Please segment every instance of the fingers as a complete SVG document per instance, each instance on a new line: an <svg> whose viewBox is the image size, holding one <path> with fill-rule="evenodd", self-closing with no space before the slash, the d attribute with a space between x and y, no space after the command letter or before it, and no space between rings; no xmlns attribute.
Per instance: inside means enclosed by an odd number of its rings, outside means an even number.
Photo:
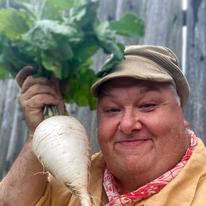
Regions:
<svg viewBox="0 0 206 206"><path fill-rule="evenodd" d="M28 76L36 73L37 69L31 66L27 66L23 67L20 71L16 76L16 80L19 86L22 87L23 83Z"/></svg>
<svg viewBox="0 0 206 206"><path fill-rule="evenodd" d="M21 92L24 93L29 89L35 85L43 85L41 86L45 85L50 86L50 91L55 91L58 96L61 96L60 88L59 84L59 80L58 80L54 78L49 79L42 77L35 77L28 75L30 76L25 77L24 75L24 80L21 86Z"/></svg>
<svg viewBox="0 0 206 206"><path fill-rule="evenodd" d="M65 109L63 100L59 87L59 82L58 80L53 78L49 79L41 77L35 77L31 75L36 71L33 67L26 67L17 74L16 79L18 83L21 87L20 103L24 114L27 125L30 131L33 132L40 122L44 119L43 114L43 110L46 105L50 105L57 106L57 107L62 114L64 114Z"/></svg>
<svg viewBox="0 0 206 206"><path fill-rule="evenodd" d="M35 107L41 109L42 109L43 106L48 105L53 105L57 106L63 102L63 100L57 85L57 83L52 83L54 82L41 77L39 78L35 78L31 76L28 76L24 81L23 86L22 84L21 96L20 100L23 107Z"/></svg>
<svg viewBox="0 0 206 206"><path fill-rule="evenodd" d="M22 93L24 93L27 89L31 87L32 85L37 84L53 85L53 87L58 94L61 95L60 91L59 80L58 80L54 78L49 79L41 77L37 78L38 77L34 77L31 75L36 74L36 73L38 69L37 69L32 66L24 66L16 76L16 80L18 84L21 88Z"/></svg>
<svg viewBox="0 0 206 206"><path fill-rule="evenodd" d="M24 81L21 87L21 92L24 93L30 88L35 85L44 85L53 86L51 87L55 86L51 81L47 79L42 77L37 77L39 78L31 76L27 76L24 80Z"/></svg>
<svg viewBox="0 0 206 206"><path fill-rule="evenodd" d="M54 91L56 90L50 86L45 85L41 85L38 84L34 85L26 90L28 91L24 93L22 93L22 95L25 99L29 99L33 97L33 96L46 94L49 95L53 96L55 98L60 98L58 94Z"/></svg>
<svg viewBox="0 0 206 206"><path fill-rule="evenodd" d="M54 105L58 104L61 101L63 101L60 91L57 91L58 89L55 84L52 84L52 82L44 78L34 78L30 76L24 81L24 82L22 86L21 95L22 104L26 101L30 100L31 104L38 106L36 107L47 105L49 104ZM40 103L43 102L44 102L44 104Z"/></svg>
<svg viewBox="0 0 206 206"><path fill-rule="evenodd" d="M20 99L22 107L24 111L28 112L36 110L40 112L42 112L43 109L45 105L55 105L57 106L60 102L60 100L59 99L55 99L53 96L45 94L44 95L40 94L38 95L36 95L31 98L26 99L23 97ZM42 117L42 114L41 115Z"/></svg>

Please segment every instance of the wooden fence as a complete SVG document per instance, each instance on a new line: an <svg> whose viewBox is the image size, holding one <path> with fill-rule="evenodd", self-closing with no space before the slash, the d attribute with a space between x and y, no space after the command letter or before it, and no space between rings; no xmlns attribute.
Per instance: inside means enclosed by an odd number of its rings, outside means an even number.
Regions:
<svg viewBox="0 0 206 206"><path fill-rule="evenodd" d="M117 19L127 11L133 11L143 19L145 23L145 34L144 38L136 39L119 38L120 41L126 44L150 44L166 46L174 50L181 61L182 57L182 28L185 21L180 0L105 0L100 0L101 7L100 12L101 20L110 19L108 20ZM186 74L191 85L192 93L190 100L185 110L185 114L187 119L191 124L192 129L206 142L205 133L206 135L206 107L203 106L206 99L206 95L204 92L206 89L206 34L206 0L188 0L188 8L186 16L186 25L188 29L187 41L187 55ZM19 89L14 80L7 80L5 81L0 81L0 179L4 176L20 150L26 138L26 128L23 116L18 101ZM87 108L79 108L75 106L68 106L71 113L81 120L90 135L93 151L99 150L96 136L96 118L95 111L91 111ZM94 69L99 70L105 58L100 52L95 58Z"/></svg>

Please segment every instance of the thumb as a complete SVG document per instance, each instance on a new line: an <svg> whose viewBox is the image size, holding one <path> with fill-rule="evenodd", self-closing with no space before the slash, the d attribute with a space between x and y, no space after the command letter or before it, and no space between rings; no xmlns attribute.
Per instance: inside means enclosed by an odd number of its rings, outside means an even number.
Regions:
<svg viewBox="0 0 206 206"><path fill-rule="evenodd" d="M22 87L24 81L28 76L36 73L37 69L30 65L26 65L28 66L25 66L18 72L16 76L16 80L20 88L21 87Z"/></svg>

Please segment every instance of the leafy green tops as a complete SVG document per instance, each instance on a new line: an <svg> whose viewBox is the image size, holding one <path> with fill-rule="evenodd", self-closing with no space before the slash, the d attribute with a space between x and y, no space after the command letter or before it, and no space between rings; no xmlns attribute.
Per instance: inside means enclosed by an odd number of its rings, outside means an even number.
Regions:
<svg viewBox="0 0 206 206"><path fill-rule="evenodd" d="M97 77L95 73L92 69L92 58L98 49L102 49L107 54L111 54L112 58L104 68L103 74L110 70L116 64L123 59L124 46L115 41L116 35L135 36L143 35L144 28L142 20L132 13L127 14L117 21L100 21L97 12L100 3L96 0L50 0L36 1L35 4L28 0L0 0L0 78L7 78L16 75L21 68L27 65L31 65L38 68L37 76L51 77L52 76L58 78L62 87L62 91L65 101L70 102L74 102L80 106L89 105L94 109L94 99L91 97L89 89L92 83Z"/></svg>

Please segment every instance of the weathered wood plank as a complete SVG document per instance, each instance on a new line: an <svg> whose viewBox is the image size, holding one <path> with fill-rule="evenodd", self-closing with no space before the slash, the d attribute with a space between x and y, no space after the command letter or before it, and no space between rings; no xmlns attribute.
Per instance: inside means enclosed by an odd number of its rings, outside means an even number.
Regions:
<svg viewBox="0 0 206 206"><path fill-rule="evenodd" d="M182 8L181 1L179 0L174 0L170 1L166 0L148 0L146 5L145 20L145 24L146 26L145 31L144 44L149 44L166 46L172 49L176 53L180 60L181 60L182 45L182 29L183 21Z"/></svg>
<svg viewBox="0 0 206 206"><path fill-rule="evenodd" d="M192 92L190 100L186 111L188 119L198 136L200 136L206 144L206 106L205 108L206 97L205 93L206 89L206 40L206 1L202 0L189 0L188 5L187 23L188 29L187 50L187 54L186 73L190 83Z"/></svg>
<svg viewBox="0 0 206 206"><path fill-rule="evenodd" d="M6 91L7 81L0 81L0 91L1 89L0 96L0 124L2 124L3 118L3 113L5 105L5 95Z"/></svg>
<svg viewBox="0 0 206 206"><path fill-rule="evenodd" d="M18 99L19 93L19 89L15 81L16 80L3 80L5 81L0 81L0 91L1 89L0 98L0 120L1 118L0 125L0 178L4 175L16 157L25 141L26 137L26 130L25 123L22 112L21 111Z"/></svg>
<svg viewBox="0 0 206 206"><path fill-rule="evenodd" d="M18 92L19 91L15 81L13 80L8 80L3 82L6 84L4 85L5 91L5 96L3 97L4 101L4 106L2 114L2 120L0 130L0 142L1 140L0 149L0 166L1 170L3 167L2 173L0 173L0 177L2 175L5 168L7 167L8 163L6 160L10 140L11 136L11 132L14 127L13 121L14 121L15 108L16 100Z"/></svg>

